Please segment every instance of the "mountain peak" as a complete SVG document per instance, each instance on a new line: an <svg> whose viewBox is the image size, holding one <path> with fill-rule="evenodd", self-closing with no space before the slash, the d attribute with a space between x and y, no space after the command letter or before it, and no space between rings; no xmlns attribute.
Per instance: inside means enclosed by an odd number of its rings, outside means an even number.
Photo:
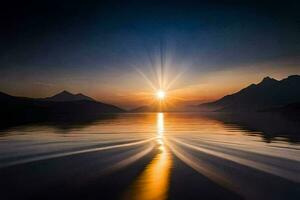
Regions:
<svg viewBox="0 0 300 200"><path fill-rule="evenodd" d="M53 96L46 98L46 100L51 101L59 101L63 102L68 101L77 101L84 100L95 101L95 100L91 98L80 93L78 94L73 94L65 90Z"/></svg>
<svg viewBox="0 0 300 200"><path fill-rule="evenodd" d="M65 94L74 95L72 93L66 90L64 90L61 92L57 94Z"/></svg>
<svg viewBox="0 0 300 200"><path fill-rule="evenodd" d="M66 90L64 90L52 96L53 97L60 97L58 96L63 97L68 97L73 96L75 95L70 92Z"/></svg>
<svg viewBox="0 0 300 200"><path fill-rule="evenodd" d="M262 81L277 81L277 80L268 76L264 77Z"/></svg>
<svg viewBox="0 0 300 200"><path fill-rule="evenodd" d="M275 79L268 76L266 77L262 78L264 79L258 84L270 84L278 82L279 81Z"/></svg>

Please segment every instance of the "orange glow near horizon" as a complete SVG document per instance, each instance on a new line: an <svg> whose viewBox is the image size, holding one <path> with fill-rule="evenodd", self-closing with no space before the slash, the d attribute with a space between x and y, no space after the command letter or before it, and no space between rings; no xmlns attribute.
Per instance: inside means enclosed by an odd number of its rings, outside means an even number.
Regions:
<svg viewBox="0 0 300 200"><path fill-rule="evenodd" d="M266 75L280 80L291 74L298 74L300 73L299 69L291 68L287 70L283 70L280 68L274 68L267 66L261 65L258 71L252 69L254 68L244 69L247 67L219 71L209 72L197 75L197 73L190 75L188 70L190 67L189 63L180 63L172 62L171 58L167 57L163 65L159 62L159 58L154 58L154 62L142 67L135 66L136 73L131 74L130 80L134 80L130 90L126 88L126 92L118 91L120 95L113 101L111 96L106 102L112 102L118 105L130 108L132 109L142 105L153 105L158 103L163 104L163 107L169 109L176 109L181 107L195 105L216 100L226 95L232 94L254 83L255 84L259 83ZM164 100L160 101L157 95L158 90L162 90L166 93Z"/></svg>
<svg viewBox="0 0 300 200"><path fill-rule="evenodd" d="M153 62L144 62L133 66L132 70L121 76L115 74L115 72L110 72L100 79L96 72L88 76L94 81L85 80L81 80L80 76L74 76L74 81L63 79L53 75L49 80L49 84L41 82L31 83L33 81L37 81L34 77L24 80L20 83L16 82L12 82L8 85L0 84L0 91L15 96L21 96L35 98L43 98L55 95L63 90L66 90L72 93L81 93L98 101L118 106L125 109L134 109L140 106L150 106L159 102L156 93L161 89L166 92L165 98L163 102L167 107L176 109L181 106L186 106L195 105L216 100L230 94L237 92L253 83L257 85L266 75L279 80L293 74L300 74L300 69L292 65L285 67L275 67L278 65L287 63L271 64L257 63L258 69L248 66L235 66L235 68L202 73L191 71L193 70L188 62L181 63L172 61L171 57L166 57L162 65L160 59L154 55ZM75 81L80 80L81 82Z"/></svg>

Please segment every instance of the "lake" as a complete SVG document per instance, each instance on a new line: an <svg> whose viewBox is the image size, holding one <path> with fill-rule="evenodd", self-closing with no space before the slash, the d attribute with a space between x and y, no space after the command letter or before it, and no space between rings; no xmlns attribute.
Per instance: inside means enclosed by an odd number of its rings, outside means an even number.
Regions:
<svg viewBox="0 0 300 200"><path fill-rule="evenodd" d="M272 199L300 199L300 124L298 120L276 115L257 114L235 115L212 113L135 113L104 115L101 119L91 120L5 125L0 128L0 184L1 199L140 199Z"/></svg>

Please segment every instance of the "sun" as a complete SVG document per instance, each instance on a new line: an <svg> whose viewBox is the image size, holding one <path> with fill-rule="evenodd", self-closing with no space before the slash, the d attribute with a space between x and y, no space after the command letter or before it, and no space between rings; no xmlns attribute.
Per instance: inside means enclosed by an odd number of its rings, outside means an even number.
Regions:
<svg viewBox="0 0 300 200"><path fill-rule="evenodd" d="M162 100L164 99L166 95L165 91L161 90L158 90L156 93L156 95L157 99Z"/></svg>

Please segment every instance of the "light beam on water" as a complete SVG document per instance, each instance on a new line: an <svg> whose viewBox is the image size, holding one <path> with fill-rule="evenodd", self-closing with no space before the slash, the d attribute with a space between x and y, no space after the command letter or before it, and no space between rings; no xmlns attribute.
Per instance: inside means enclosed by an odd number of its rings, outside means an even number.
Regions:
<svg viewBox="0 0 300 200"><path fill-rule="evenodd" d="M170 156L170 153L166 147L165 147L163 134L164 134L164 113L157 113L157 148L158 152L152 160L146 167L144 171L137 178L131 186L126 194L124 199L141 199L145 200L156 199L167 199L167 196L169 188L170 171L172 164L172 160Z"/></svg>

